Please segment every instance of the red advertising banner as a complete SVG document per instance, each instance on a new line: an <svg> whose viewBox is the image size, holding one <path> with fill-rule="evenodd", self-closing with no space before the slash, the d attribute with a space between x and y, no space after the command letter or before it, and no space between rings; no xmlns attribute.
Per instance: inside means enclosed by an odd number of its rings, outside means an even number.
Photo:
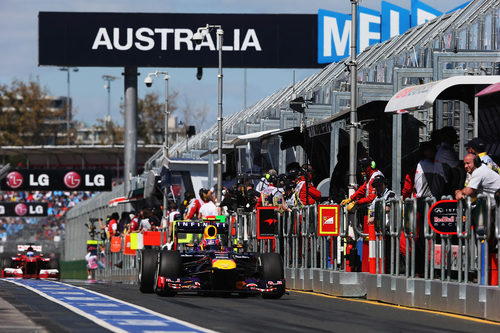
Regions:
<svg viewBox="0 0 500 333"><path fill-rule="evenodd" d="M129 234L127 235L125 235L124 242L124 247L123 254L128 255L132 255L133 257L136 253L136 250L131 249L131 238Z"/></svg>
<svg viewBox="0 0 500 333"><path fill-rule="evenodd" d="M111 238L111 252L120 252L121 250L121 237L113 236Z"/></svg>
<svg viewBox="0 0 500 333"><path fill-rule="evenodd" d="M278 231L278 221L277 212L274 210L278 207L257 207L257 238L260 239L274 239L274 238Z"/></svg>
<svg viewBox="0 0 500 333"><path fill-rule="evenodd" d="M145 231L143 234L143 245L146 246L161 246L161 232L159 231Z"/></svg>
<svg viewBox="0 0 500 333"><path fill-rule="evenodd" d="M340 205L318 205L318 236L339 236L339 219Z"/></svg>

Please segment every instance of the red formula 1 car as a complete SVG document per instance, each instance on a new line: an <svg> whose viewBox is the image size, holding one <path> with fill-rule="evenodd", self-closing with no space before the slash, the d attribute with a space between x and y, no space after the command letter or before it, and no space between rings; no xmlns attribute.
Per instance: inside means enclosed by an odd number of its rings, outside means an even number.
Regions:
<svg viewBox="0 0 500 333"><path fill-rule="evenodd" d="M18 253L16 257L3 258L1 262L1 277L4 278L8 277L21 278L50 279L59 280L60 276L59 261L55 259L47 258L43 257L41 246L29 245L18 245L17 250Z"/></svg>

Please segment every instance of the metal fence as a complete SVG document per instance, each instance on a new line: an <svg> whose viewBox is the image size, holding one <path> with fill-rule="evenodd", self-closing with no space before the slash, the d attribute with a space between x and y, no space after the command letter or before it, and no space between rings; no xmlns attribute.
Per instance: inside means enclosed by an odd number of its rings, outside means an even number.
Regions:
<svg viewBox="0 0 500 333"><path fill-rule="evenodd" d="M386 202L382 200L376 200L373 218L375 240L369 240L370 234L361 226L364 218L362 212L349 213L341 207L337 221L338 225L338 236L320 236L317 231L318 221L318 206L307 206L276 214L278 221L274 236L269 239L259 239L257 232L257 217L255 213L233 213L228 219L232 231L228 233L227 240L230 245L242 244L247 251L260 252L276 252L282 254L286 268L317 268L327 270L346 272L360 271L363 261L368 257L375 257L375 274L383 274L430 280L454 281L484 285L488 285L491 276L495 277L495 283L499 284L496 271L499 264L498 247L494 247L500 238L500 216L497 204L487 196L481 195L472 203L470 199L458 201L456 211L456 229L454 233L446 234L439 234L431 228L427 222L429 212L436 199L432 198L418 200L414 199L401 200L393 199ZM106 256L111 260L100 276L105 278L136 275L139 257L110 252L109 241L106 245ZM359 254L363 251L370 251L369 256ZM166 237L161 237L164 245Z"/></svg>

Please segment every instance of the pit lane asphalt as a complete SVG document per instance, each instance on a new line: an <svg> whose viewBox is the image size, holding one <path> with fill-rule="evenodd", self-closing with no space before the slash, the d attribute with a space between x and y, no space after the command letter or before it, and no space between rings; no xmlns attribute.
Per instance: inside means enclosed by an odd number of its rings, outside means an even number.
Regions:
<svg viewBox="0 0 500 333"><path fill-rule="evenodd" d="M201 296L190 294L178 295L172 298L140 293L137 286L131 284L73 281L64 282L82 287L174 317L203 327L222 332L341 332L345 333L366 332L500 332L500 326L427 312L416 311L347 300L291 291L279 300L266 300L259 297L229 297ZM39 325L44 327L50 332L102 332L106 330L90 321L73 313L69 310L25 289L0 280L0 297L9 302Z"/></svg>

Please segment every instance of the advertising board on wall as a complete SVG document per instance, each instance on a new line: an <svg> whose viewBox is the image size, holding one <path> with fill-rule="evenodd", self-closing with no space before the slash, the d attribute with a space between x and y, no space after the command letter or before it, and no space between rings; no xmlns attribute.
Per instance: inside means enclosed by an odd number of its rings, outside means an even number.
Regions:
<svg viewBox="0 0 500 333"><path fill-rule="evenodd" d="M6 177L0 180L0 190L9 191L40 190L50 191L55 190L84 191L111 191L112 172L109 170L73 170L51 169L20 169L10 171Z"/></svg>
<svg viewBox="0 0 500 333"><path fill-rule="evenodd" d="M0 202L0 217L40 217L47 216L48 204L45 202Z"/></svg>

